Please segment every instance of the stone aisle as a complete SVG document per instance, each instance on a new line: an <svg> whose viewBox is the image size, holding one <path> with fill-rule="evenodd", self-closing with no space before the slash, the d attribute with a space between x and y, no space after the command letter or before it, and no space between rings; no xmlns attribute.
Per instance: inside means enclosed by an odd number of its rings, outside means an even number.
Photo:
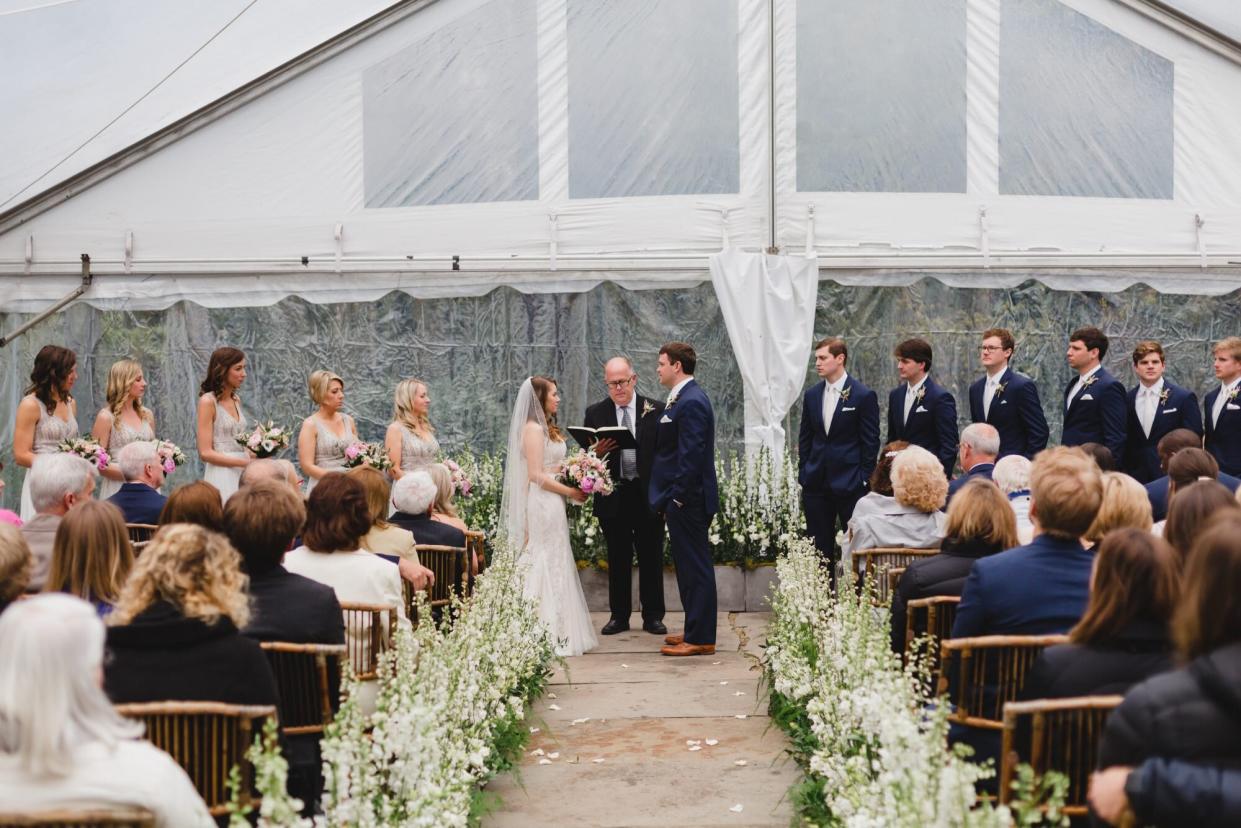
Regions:
<svg viewBox="0 0 1241 828"><path fill-rule="evenodd" d="M798 777L796 765L785 755L786 740L767 718L765 697L760 697L758 659L767 616L759 613L720 614L716 655L673 659L658 654L663 639L637 630L602 638L599 649L568 661L568 671L558 670L547 693L528 717L528 725L540 729L532 735L518 773L500 776L487 787L503 801L483 823L490 828L523 828L527 826L593 826L615 828L634 826L788 826L792 815L785 793ZM682 630L682 614L670 613L666 621L670 631ZM597 630L607 621L607 613L594 613Z"/></svg>

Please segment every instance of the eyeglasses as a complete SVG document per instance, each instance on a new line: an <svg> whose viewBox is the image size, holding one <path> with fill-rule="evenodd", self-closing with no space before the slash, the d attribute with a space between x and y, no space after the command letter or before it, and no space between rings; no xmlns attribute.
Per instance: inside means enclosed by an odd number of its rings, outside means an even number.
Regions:
<svg viewBox="0 0 1241 828"><path fill-rule="evenodd" d="M606 386L611 389L619 390L630 384L633 381L634 377L632 376L623 380L609 381L605 381Z"/></svg>
<svg viewBox="0 0 1241 828"><path fill-rule="evenodd" d="M1002 351L1006 349L1001 346L987 346L985 345L980 347L981 352L987 352Z"/></svg>

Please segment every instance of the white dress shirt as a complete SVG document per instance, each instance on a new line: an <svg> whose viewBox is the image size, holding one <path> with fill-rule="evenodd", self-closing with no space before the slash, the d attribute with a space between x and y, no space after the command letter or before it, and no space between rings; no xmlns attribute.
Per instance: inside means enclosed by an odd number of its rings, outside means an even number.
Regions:
<svg viewBox="0 0 1241 828"><path fill-rule="evenodd" d="M1241 383L1241 378L1228 383L1221 383L1220 392L1213 407L1212 414L1212 423L1213 427L1217 425L1219 418L1227 403L1230 392Z"/></svg>
<svg viewBox="0 0 1241 828"><path fill-rule="evenodd" d="M914 407L917 393L919 389L923 387L930 374L923 376L921 380L914 384L907 384L904 403L904 418L903 422L907 423L910 414Z"/></svg>
<svg viewBox="0 0 1241 828"><path fill-rule="evenodd" d="M984 420L989 417L989 411L996 391L1006 369L1002 369L994 375L988 373L984 389L983 403L984 413Z"/></svg>
<svg viewBox="0 0 1241 828"><path fill-rule="evenodd" d="M1135 399L1135 410L1146 436L1150 436L1154 421L1159 405L1159 397L1164 387L1164 381L1161 376L1153 385L1148 387L1140 383Z"/></svg>
<svg viewBox="0 0 1241 828"><path fill-rule="evenodd" d="M666 406L671 405L675 402L683 388L695 378L693 376L689 376L678 383L671 389L667 399Z"/></svg>
<svg viewBox="0 0 1241 828"><path fill-rule="evenodd" d="M1078 380L1071 389L1066 400L1066 411L1071 407L1072 402L1085 382L1102 368L1101 363L1085 373L1080 375Z"/></svg>
<svg viewBox="0 0 1241 828"><path fill-rule="evenodd" d="M825 386L822 407L822 412L825 434L830 433L830 428L839 399L847 380L847 373L842 372L841 376L835 383L827 383Z"/></svg>

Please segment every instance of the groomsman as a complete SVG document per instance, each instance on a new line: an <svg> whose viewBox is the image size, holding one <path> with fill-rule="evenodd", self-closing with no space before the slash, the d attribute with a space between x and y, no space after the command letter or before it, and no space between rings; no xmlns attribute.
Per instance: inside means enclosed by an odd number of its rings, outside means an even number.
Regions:
<svg viewBox="0 0 1241 828"><path fill-rule="evenodd" d="M1093 327L1084 327L1072 332L1066 356L1069 365L1079 375L1067 384L1064 394L1064 419L1061 443L1066 446L1077 446L1087 443L1099 443L1110 451L1117 466L1123 458L1126 439L1127 410L1124 386L1100 365L1109 347L1109 340L1103 332Z"/></svg>
<svg viewBox="0 0 1241 828"><path fill-rule="evenodd" d="M1157 447L1162 438L1173 430L1187 429L1201 436L1202 432L1202 419L1197 397L1189 390L1173 384L1164 377L1166 362L1162 346L1158 341L1149 340L1138 343L1132 355L1133 366L1140 383L1127 393L1127 437L1122 469L1144 485L1159 478L1162 473Z"/></svg>
<svg viewBox="0 0 1241 828"><path fill-rule="evenodd" d="M1221 385L1205 396L1204 403L1206 414L1205 447L1216 459L1219 464L1221 471L1233 476L1241 476L1241 337L1228 337L1218 342L1214 349L1214 372Z"/></svg>
<svg viewBox="0 0 1241 828"><path fill-rule="evenodd" d="M826 337L815 345L815 369L822 381L808 388L804 394L799 436L798 476L808 531L821 554L834 562L836 526L846 527L857 502L866 492L868 482L876 464L879 447L879 409L876 393L846 372L848 352L844 339Z"/></svg>
<svg viewBox="0 0 1241 828"><path fill-rule="evenodd" d="M664 404L636 393L637 375L627 357L615 357L604 365L604 379L609 397L586 409L584 425L589 428L621 426L634 433L638 448L616 451L616 441L606 438L596 443L596 452L606 457L615 488L612 495L594 495L593 511L601 526L608 550L608 575L611 618L600 631L605 636L629 630L632 607L632 563L636 553L639 571L639 591L644 631L665 636L663 580L664 523L649 507L647 495L654 456L658 422L664 411Z"/></svg>
<svg viewBox="0 0 1241 828"><path fill-rule="evenodd" d="M901 385L889 392L886 443L901 440L923 447L939 458L949 479L955 464L958 441L956 404L953 396L948 390L934 382L929 375L933 358L932 346L924 340L915 338L902 341L894 351Z"/></svg>
<svg viewBox="0 0 1241 828"><path fill-rule="evenodd" d="M983 332L980 353L986 375L972 384L969 389L971 422L992 424L998 432L1000 442L999 457L1018 454L1030 459L1046 447L1049 431L1035 382L1027 376L1011 369L1009 363L1015 348L1015 340L1011 332L1002 328L993 328Z"/></svg>

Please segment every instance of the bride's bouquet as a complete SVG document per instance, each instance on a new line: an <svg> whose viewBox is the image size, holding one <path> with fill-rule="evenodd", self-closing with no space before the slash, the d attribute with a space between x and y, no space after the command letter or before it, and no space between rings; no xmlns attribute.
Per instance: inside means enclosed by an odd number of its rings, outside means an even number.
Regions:
<svg viewBox="0 0 1241 828"><path fill-rule="evenodd" d="M360 441L350 444L344 451L346 468L353 468L365 465L381 471L386 471L392 468L392 463L384 445L376 443L368 443Z"/></svg>
<svg viewBox="0 0 1241 828"><path fill-rule="evenodd" d="M473 483L459 464L448 458L444 458L441 462L448 468L454 488L456 494L464 498L470 497L473 490Z"/></svg>
<svg viewBox="0 0 1241 828"><path fill-rule="evenodd" d="M96 466L99 471L108 467L110 457L106 450L91 435L64 439L58 446L58 451L75 454Z"/></svg>
<svg viewBox="0 0 1241 828"><path fill-rule="evenodd" d="M269 420L265 423L258 424L252 431L239 433L235 438L238 444L250 451L258 458L267 458L275 455L290 445L290 434L288 430L274 425L273 421Z"/></svg>
<svg viewBox="0 0 1241 828"><path fill-rule="evenodd" d="M579 489L586 494L610 495L615 489L606 462L598 457L593 450L586 451L580 450L564 461L561 478L565 484Z"/></svg>
<svg viewBox="0 0 1241 828"><path fill-rule="evenodd" d="M177 467L185 464L187 459L182 449L170 441L155 441L156 451L165 473L170 474L174 472Z"/></svg>

